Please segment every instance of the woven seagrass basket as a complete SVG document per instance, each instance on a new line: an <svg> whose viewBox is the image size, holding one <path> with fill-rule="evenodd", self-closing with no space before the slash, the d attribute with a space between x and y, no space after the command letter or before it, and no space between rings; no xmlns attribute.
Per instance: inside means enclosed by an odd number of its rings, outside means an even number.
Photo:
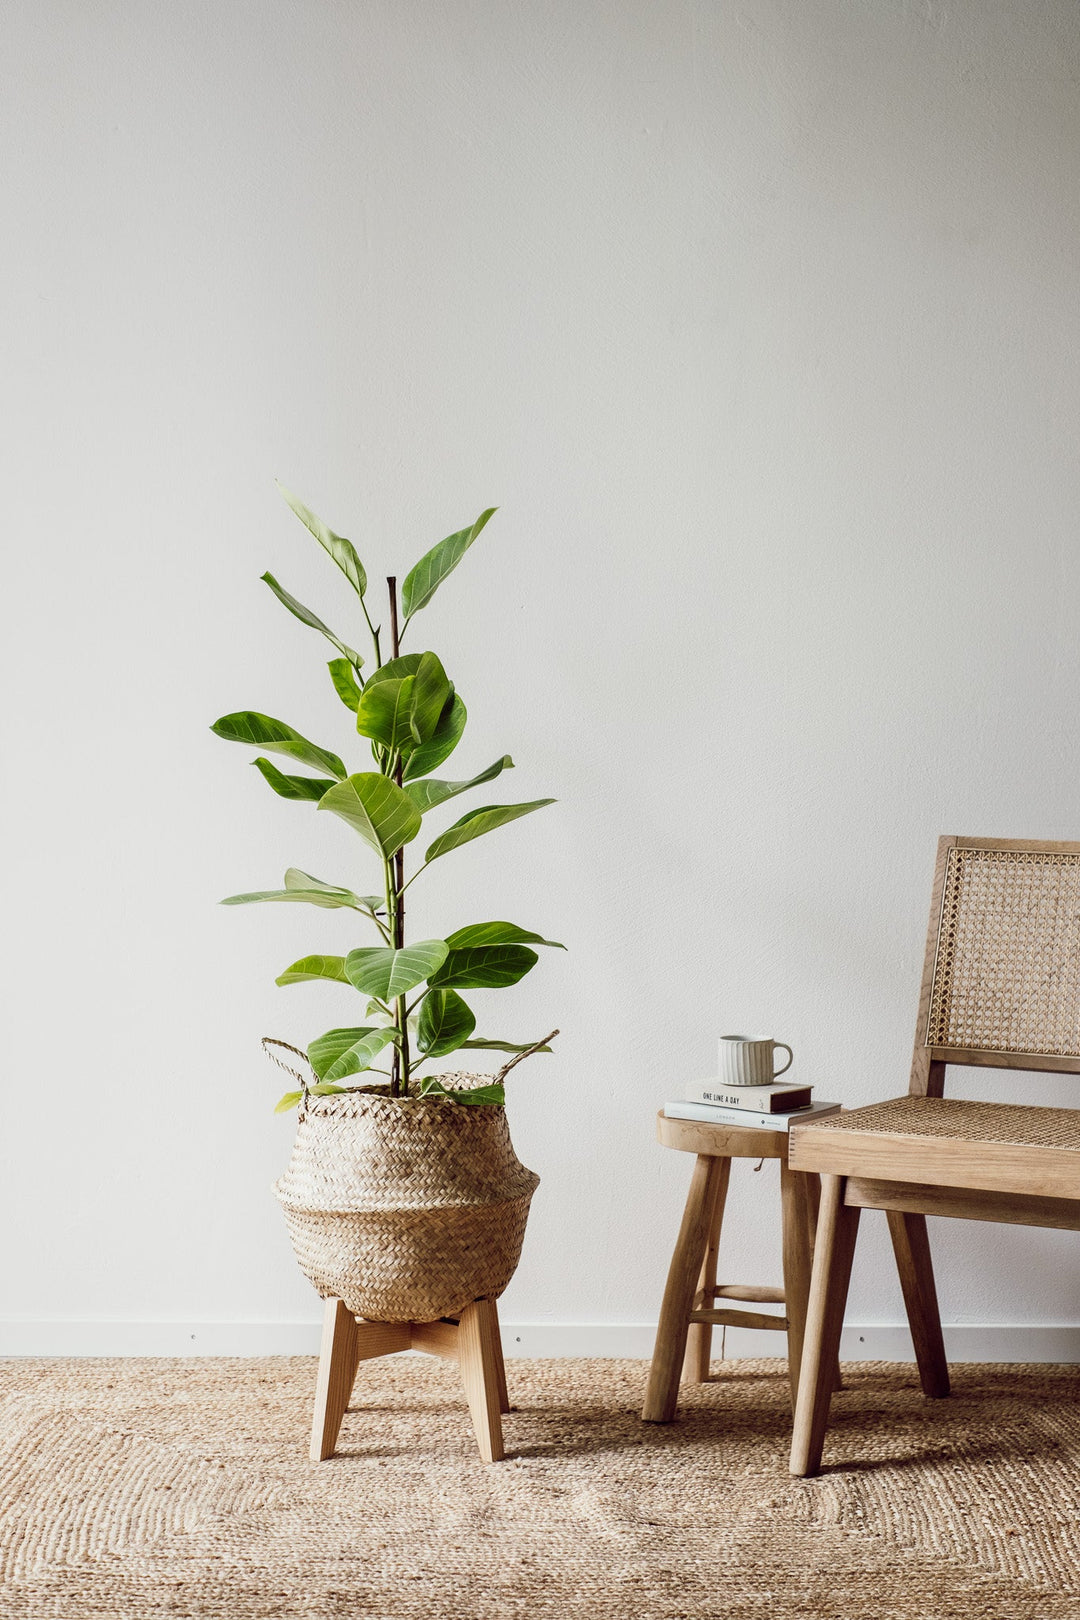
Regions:
<svg viewBox="0 0 1080 1620"><path fill-rule="evenodd" d="M540 1178L520 1163L512 1147L504 1107L462 1105L443 1097L391 1099L385 1086L372 1087L332 1096L304 1098L290 1164L273 1189L283 1207L298 1264L322 1297L338 1296L355 1315L378 1321L430 1321L456 1314L474 1299L502 1294L519 1260L531 1198ZM457 1074L439 1077L457 1090L490 1082L491 1077Z"/></svg>

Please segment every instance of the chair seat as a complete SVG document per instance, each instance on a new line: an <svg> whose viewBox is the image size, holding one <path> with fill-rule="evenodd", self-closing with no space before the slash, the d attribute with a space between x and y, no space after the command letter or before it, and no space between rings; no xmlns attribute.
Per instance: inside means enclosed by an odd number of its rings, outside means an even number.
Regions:
<svg viewBox="0 0 1080 1620"><path fill-rule="evenodd" d="M1080 1110L913 1096L906 1096L847 1112L792 1129L788 1161L795 1170L915 1183L1065 1198L1080 1197Z"/></svg>

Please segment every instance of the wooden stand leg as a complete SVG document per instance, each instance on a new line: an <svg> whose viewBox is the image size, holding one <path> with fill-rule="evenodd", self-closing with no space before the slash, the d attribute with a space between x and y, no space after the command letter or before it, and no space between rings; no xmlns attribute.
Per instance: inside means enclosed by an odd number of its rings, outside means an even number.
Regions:
<svg viewBox="0 0 1080 1620"><path fill-rule="evenodd" d="M807 1176L790 1169L786 1161L781 1161L782 1248L785 1308L788 1323L787 1338L792 1410L796 1407L810 1284L811 1262L807 1192Z"/></svg>
<svg viewBox="0 0 1080 1620"><path fill-rule="evenodd" d="M814 1173L807 1173L805 1177L806 1185L806 1201L809 1235L809 1246L812 1265L815 1246L820 1200L820 1176ZM839 1358L837 1357L834 1372L833 1391L840 1391L844 1388Z"/></svg>
<svg viewBox="0 0 1080 1620"><path fill-rule="evenodd" d="M717 1274L719 1245L729 1179L727 1175L714 1181L711 1196L711 1205L707 1215L708 1239L699 1277L696 1298L700 1308L713 1309ZM710 1372L713 1324L691 1322L688 1329L687 1344L682 1367L682 1381L702 1383L708 1380Z"/></svg>
<svg viewBox="0 0 1080 1620"><path fill-rule="evenodd" d="M889 1211L887 1216L924 1395L933 1398L947 1397L951 1388L945 1353L925 1219L923 1215Z"/></svg>
<svg viewBox="0 0 1080 1620"><path fill-rule="evenodd" d="M816 1473L820 1463L832 1394L834 1373L859 1222L860 1209L844 1205L845 1178L826 1174L822 1179L821 1207L816 1240L789 1470L799 1478Z"/></svg>
<svg viewBox="0 0 1080 1620"><path fill-rule="evenodd" d="M356 1354L357 1334L356 1320L339 1298L325 1299L321 1350L317 1378L314 1415L310 1447L311 1461L322 1461L333 1455L342 1421L350 1396L358 1362Z"/></svg>
<svg viewBox="0 0 1080 1620"><path fill-rule="evenodd" d="M498 1320L494 1300L484 1299L467 1306L461 1313L459 1324L459 1366L482 1461L492 1462L504 1459L501 1416L505 1387L499 1376L500 1357Z"/></svg>
<svg viewBox="0 0 1080 1620"><path fill-rule="evenodd" d="M642 1414L644 1421L669 1422L674 1416L677 1405L680 1372L685 1353L690 1314L710 1232L709 1221L719 1195L717 1190L721 1183L725 1191L730 1173L730 1159L698 1154L679 1233L668 1274Z"/></svg>
<svg viewBox="0 0 1080 1620"><path fill-rule="evenodd" d="M500 1326L496 1301L492 1299L490 1303L494 1319L494 1344L499 1405L501 1413L508 1413L510 1409L507 1389L504 1358Z"/></svg>

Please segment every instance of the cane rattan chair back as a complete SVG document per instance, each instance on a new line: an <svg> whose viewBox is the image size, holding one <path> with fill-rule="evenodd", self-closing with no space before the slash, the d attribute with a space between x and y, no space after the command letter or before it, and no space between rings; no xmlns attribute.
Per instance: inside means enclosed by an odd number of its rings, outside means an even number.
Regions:
<svg viewBox="0 0 1080 1620"><path fill-rule="evenodd" d="M946 837L940 843L911 1088L914 1094L940 1095L945 1064L961 1064L1080 1073L1080 843L1043 843Z"/></svg>
<svg viewBox="0 0 1080 1620"><path fill-rule="evenodd" d="M821 1220L815 1252L792 1450L792 1472L813 1473L820 1461L860 1210L886 1210L924 1393L947 1396L949 1381L926 1228L928 1214L1080 1231L1080 1109L945 1098L943 1089L948 1064L1080 1074L1080 844L947 837L939 849L909 1094L791 1129L790 1168L822 1176Z"/></svg>

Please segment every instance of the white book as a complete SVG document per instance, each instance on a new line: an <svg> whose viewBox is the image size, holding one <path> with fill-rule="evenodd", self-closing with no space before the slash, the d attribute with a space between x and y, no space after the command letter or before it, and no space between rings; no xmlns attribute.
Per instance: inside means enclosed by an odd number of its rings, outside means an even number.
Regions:
<svg viewBox="0 0 1080 1620"><path fill-rule="evenodd" d="M785 1113L776 1114L728 1108L711 1104L678 1100L664 1104L664 1113L668 1118L683 1119L786 1132L791 1126L807 1123L840 1112L843 1106L837 1102L822 1102Z"/></svg>
<svg viewBox="0 0 1080 1620"><path fill-rule="evenodd" d="M682 1101L705 1103L754 1112L777 1114L810 1105L812 1098L812 1086L804 1083L778 1082L757 1086L730 1086L715 1077L687 1086Z"/></svg>

